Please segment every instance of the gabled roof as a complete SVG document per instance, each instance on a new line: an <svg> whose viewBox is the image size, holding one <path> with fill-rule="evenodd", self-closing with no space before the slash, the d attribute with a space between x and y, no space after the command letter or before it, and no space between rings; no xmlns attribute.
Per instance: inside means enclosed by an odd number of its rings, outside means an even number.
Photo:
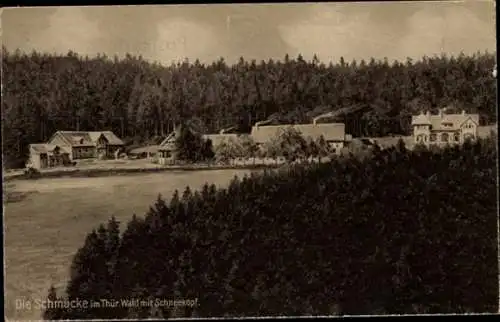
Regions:
<svg viewBox="0 0 500 322"><path fill-rule="evenodd" d="M75 146L94 146L101 135L103 135L107 140L109 144L114 145L124 145L123 141L116 136L112 131L57 131L54 135L59 134L68 145Z"/></svg>
<svg viewBox="0 0 500 322"><path fill-rule="evenodd" d="M75 131L57 131L54 135L53 137L57 135L59 135L68 145L73 146L94 146L94 144L89 134L89 132Z"/></svg>
<svg viewBox="0 0 500 322"><path fill-rule="evenodd" d="M158 149L159 150L173 150L175 147L175 143L176 135L178 132L178 130L174 130L159 144Z"/></svg>
<svg viewBox="0 0 500 322"><path fill-rule="evenodd" d="M421 114L416 116L412 116L412 125L431 125L433 130L458 130L467 120L471 120L479 126L479 114L468 114L464 112L459 114L439 114L435 115L425 114ZM446 126L447 123L451 126Z"/></svg>
<svg viewBox="0 0 500 322"><path fill-rule="evenodd" d="M68 151L62 147L60 147L56 145L41 143L39 144L30 144L30 149L33 153L37 153L37 154L53 152L57 149L59 149L64 153L68 153Z"/></svg>
<svg viewBox="0 0 500 322"><path fill-rule="evenodd" d="M124 145L124 142L117 136L111 131L92 131L94 132L89 132L89 136L90 135L93 142L97 142L97 141L102 134L106 139L110 145Z"/></svg>
<svg viewBox="0 0 500 322"><path fill-rule="evenodd" d="M260 143L264 143L269 141L287 127L292 127L299 131L306 138L318 139L322 135L326 141L345 141L345 123L320 123L318 124L299 124L256 126L252 127L251 135L255 142Z"/></svg>
<svg viewBox="0 0 500 322"><path fill-rule="evenodd" d="M432 124L430 120L429 115L421 114L420 114L416 116L412 116L412 125L430 125Z"/></svg>

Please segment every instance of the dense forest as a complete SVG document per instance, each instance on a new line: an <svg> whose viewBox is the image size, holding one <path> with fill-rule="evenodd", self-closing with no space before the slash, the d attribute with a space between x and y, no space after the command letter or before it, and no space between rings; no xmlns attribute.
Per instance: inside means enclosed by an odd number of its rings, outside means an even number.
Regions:
<svg viewBox="0 0 500 322"><path fill-rule="evenodd" d="M215 132L225 127L237 125L243 133L256 121L271 118L284 123L303 123L322 113L344 109L357 111L343 116L348 132L356 136L381 136L391 133L407 133L410 114L425 108L435 109L449 105L480 113L482 123L494 122L496 118L496 84L491 72L495 62L495 54L480 53L470 56L460 55L456 57L423 57L420 61L390 62L383 60L356 61L325 64L316 59L307 62L299 55L296 59L285 56L282 61L247 61L242 58L235 65L229 65L222 59L211 64L187 61L167 66L148 62L140 57L110 58L103 55L91 58L78 56L74 51L64 55L52 55L35 52L28 54L18 51L10 52L3 46L2 53L2 114L5 166L10 167L24 166L28 144L46 141L56 130L111 130L129 142L140 143L168 133L182 120L195 118L207 132Z"/></svg>
<svg viewBox="0 0 500 322"><path fill-rule="evenodd" d="M409 152L401 141L397 146L386 149L375 148L367 158L345 157L334 159L329 163L290 167L284 170L234 179L226 190L207 184L195 192L187 187L183 193L175 192L169 203L160 197L144 217L134 215L122 235L115 218L89 234L73 260L69 282L64 295L49 291L50 301L83 299L98 302L102 299L115 300L115 308L91 306L75 309L56 308L45 311L45 319L56 319L248 316L291 315L434 313L498 312L497 168L496 137L440 150L428 150L423 146ZM154 307L159 299L197 299L194 307ZM152 305L133 305L129 308L119 300L133 299L151 300Z"/></svg>

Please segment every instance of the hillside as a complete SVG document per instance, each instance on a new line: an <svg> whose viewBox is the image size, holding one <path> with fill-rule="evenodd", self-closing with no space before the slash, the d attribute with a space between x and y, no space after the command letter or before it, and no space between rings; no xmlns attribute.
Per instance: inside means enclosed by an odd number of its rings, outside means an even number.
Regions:
<svg viewBox="0 0 500 322"><path fill-rule="evenodd" d="M498 312L497 166L496 139L490 138L473 144L430 151L423 148L408 152L403 145L382 150L374 148L372 157L362 159L339 158L328 163L273 172L233 180L226 190L207 185L197 192L188 188L182 193L175 192L169 203L159 198L144 219L134 215L121 236L115 218L89 234L73 260L70 279L63 297L71 299L110 299L118 301L129 298L148 300L194 300L195 306L135 306L95 307L79 310L48 310L45 318L109 318L259 316L354 314L469 313ZM56 295L52 291L50 298L55 301Z"/></svg>
<svg viewBox="0 0 500 322"><path fill-rule="evenodd" d="M27 144L45 141L55 130L112 130L129 142L138 143L169 132L182 119L197 117L207 132L213 132L236 123L245 132L256 121L273 116L280 122L310 122L312 117L326 112L344 109L357 111L340 117L347 125L347 131L355 136L381 137L390 134L407 135L409 115L423 108L451 106L481 113L482 124L496 120L496 82L491 76L496 54L482 53L470 56L423 58L419 61L393 62L379 60L344 62L326 65L316 60L311 61L286 56L282 61L246 61L242 58L238 64L229 67L222 59L209 65L203 65L196 61L167 66L152 64L139 57L128 56L124 59L105 57L81 57L72 52L61 56L38 53L9 52L3 47L2 59L3 111L2 115L4 162L8 168L23 166L27 156Z"/></svg>

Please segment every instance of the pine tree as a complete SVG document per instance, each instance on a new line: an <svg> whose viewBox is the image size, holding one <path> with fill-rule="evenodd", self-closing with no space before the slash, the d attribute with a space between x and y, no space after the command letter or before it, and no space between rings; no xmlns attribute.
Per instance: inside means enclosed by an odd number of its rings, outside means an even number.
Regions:
<svg viewBox="0 0 500 322"><path fill-rule="evenodd" d="M74 55L42 55L36 52L28 55L18 52L10 52L3 48L2 65L4 80L2 124L4 128L4 154L7 167L23 167L28 155L28 144L45 141L54 131L63 129L82 130L100 130L107 127L126 139L144 143L158 135L170 132L177 124L198 118L200 133L217 132L222 128L239 124L241 129L249 130L249 126L257 120L266 119L274 115L283 122L307 122L318 106L326 106L321 113L357 105L366 106L366 110L350 114L350 131L353 136L370 136L383 135L387 132L405 135L410 130L408 122L416 107L429 106L463 105L467 112L479 112L482 124L496 121L496 95L495 78L490 74L495 62L495 56L489 53L452 57L425 57L418 61L395 62L391 64L385 60L370 59L369 63L349 64L344 61L326 66L315 59L310 64L300 57L292 59L287 55L282 62L250 62L242 60L232 68L222 60L207 66L188 62L166 66L148 62L139 57L128 56L123 59L109 59L103 55L91 58ZM30 82L33 77L40 78L40 82Z"/></svg>

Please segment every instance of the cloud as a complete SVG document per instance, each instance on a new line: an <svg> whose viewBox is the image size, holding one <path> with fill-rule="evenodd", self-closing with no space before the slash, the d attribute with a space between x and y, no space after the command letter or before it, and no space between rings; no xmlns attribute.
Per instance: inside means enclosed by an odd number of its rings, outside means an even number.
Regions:
<svg viewBox="0 0 500 322"><path fill-rule="evenodd" d="M343 7L324 4L318 4L311 8L309 13L309 17L297 23L291 24L285 24L278 27L280 31L281 36L293 51L291 54L293 56L301 53L306 59L310 59L316 53L321 60L330 61L338 61L341 56L349 60L366 58L367 54L376 55L387 49L387 46L391 46L392 37L386 29L370 25L371 17L370 11L365 10L354 14L353 13L347 14Z"/></svg>
<svg viewBox="0 0 500 322"><path fill-rule="evenodd" d="M148 44L147 52L146 56L150 57L163 63L169 63L174 60L177 61L187 58L193 62L196 58L209 56L212 59L217 59L217 39L210 25L198 23L181 18L174 18L161 21L156 26L157 35L156 40Z"/></svg>
<svg viewBox="0 0 500 322"><path fill-rule="evenodd" d="M429 4L419 7L411 5L389 7L389 4L381 4L377 7L367 5L358 7L336 4L318 4L310 7L306 18L294 23L283 24L278 27L282 38L292 50L291 56L301 53L306 58L310 58L315 52L321 60L336 61L342 56L348 61L353 59L384 58L403 60L407 57L419 58L425 55L439 54L443 51L454 54L461 52L470 53L477 51L495 50L495 30L493 10L490 19L484 13L489 11L484 2L481 7L477 4L468 3L467 7L459 3L445 5ZM394 19L380 19L383 12L378 11L384 6ZM482 20L477 13L483 14Z"/></svg>
<svg viewBox="0 0 500 322"><path fill-rule="evenodd" d="M25 51L35 50L63 53L72 50L84 55L93 56L98 53L123 56L127 53L168 64L173 60L181 60L186 57L192 60L198 58L203 62L210 62L223 56L228 62L234 62L241 56L247 59L282 59L287 52L293 58L300 53L309 60L315 52L320 59L337 61L342 55L346 60L375 58L404 59L408 56L418 58L425 54L430 55L441 52L442 48L447 52L456 53L462 50L467 53L488 49L494 52L496 42L495 33L494 2L474 1L455 3L417 1L402 3L332 3L235 5L169 6L55 7L49 8L8 8L2 13L3 40L5 45L11 50L18 48Z"/></svg>
<svg viewBox="0 0 500 322"><path fill-rule="evenodd" d="M34 49L43 51L64 53L71 50L83 55L92 55L97 53L95 43L99 38L101 33L96 23L89 20L81 9L76 7L58 7L48 18L48 26L34 34L35 37L31 37L28 41Z"/></svg>
<svg viewBox="0 0 500 322"><path fill-rule="evenodd" d="M458 54L462 51L469 54L477 51L494 50L496 41L494 19L494 15L493 11L490 21L479 19L477 15L471 10L463 7L449 7L445 8L441 11L437 11L430 7L428 7L417 12L407 20L407 33L399 42L399 56L418 56L438 54L445 52L451 54Z"/></svg>

